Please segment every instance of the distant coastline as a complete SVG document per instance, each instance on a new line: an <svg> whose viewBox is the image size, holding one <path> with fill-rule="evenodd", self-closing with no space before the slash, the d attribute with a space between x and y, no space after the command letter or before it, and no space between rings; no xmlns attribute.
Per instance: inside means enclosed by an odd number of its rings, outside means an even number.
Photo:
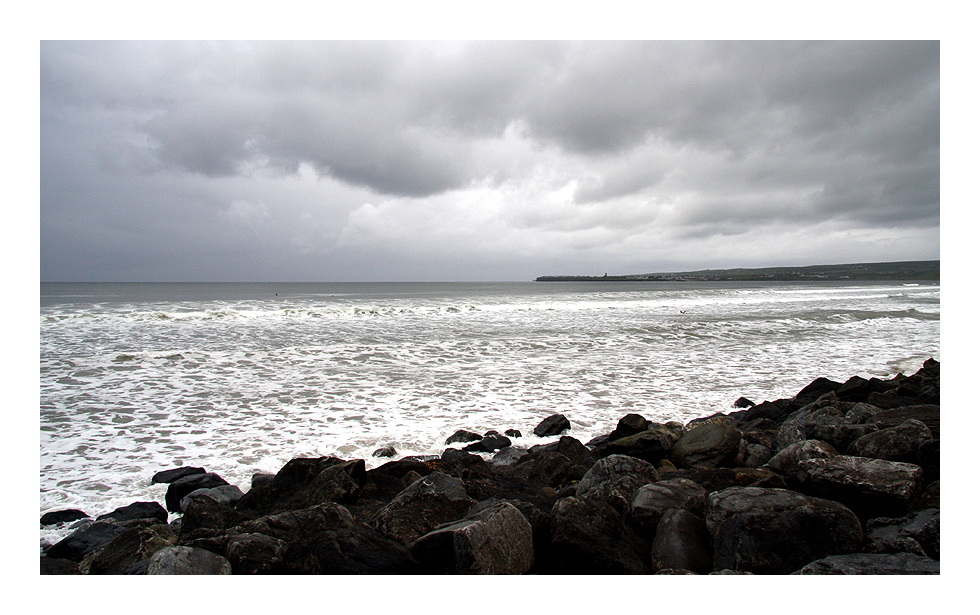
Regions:
<svg viewBox="0 0 980 615"><path fill-rule="evenodd" d="M684 272L591 276L540 276L534 281L543 282L614 282L739 281L858 280L909 280L938 281L940 277L940 260L927 261L915 261L804 266L800 267L777 267L750 269L746 268L706 270Z"/></svg>

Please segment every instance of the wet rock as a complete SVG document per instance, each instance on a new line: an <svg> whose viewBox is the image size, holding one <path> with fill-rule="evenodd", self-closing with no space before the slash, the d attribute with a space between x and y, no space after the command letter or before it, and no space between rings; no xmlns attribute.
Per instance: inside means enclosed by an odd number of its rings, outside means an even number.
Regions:
<svg viewBox="0 0 980 615"><path fill-rule="evenodd" d="M272 574L285 572L285 559L288 545L283 541L260 533L232 534L226 543L224 556L230 564L233 574Z"/></svg>
<svg viewBox="0 0 980 615"><path fill-rule="evenodd" d="M155 525L150 527L134 527L120 534L101 547L90 552L82 561L78 568L84 574L114 575L124 574L135 564L152 556L157 550L177 544L177 535L167 525Z"/></svg>
<svg viewBox="0 0 980 615"><path fill-rule="evenodd" d="M518 462L529 453L527 448L511 445L500 449L493 457L490 462L493 467L509 466L513 466Z"/></svg>
<svg viewBox="0 0 980 615"><path fill-rule="evenodd" d="M383 534L406 545L410 544L439 525L457 520L465 516L476 501L469 497L461 480L439 472L434 472L416 481L396 496L391 502L376 513L368 524Z"/></svg>
<svg viewBox="0 0 980 615"><path fill-rule="evenodd" d="M813 495L841 502L863 519L885 516L902 516L908 513L922 488L922 469L915 465L868 458L843 455L825 459L809 459L801 462L796 477L804 491Z"/></svg>
<svg viewBox="0 0 980 615"><path fill-rule="evenodd" d="M388 458L396 456L396 449L392 446L386 446L375 450L372 454L373 457L381 457Z"/></svg>
<svg viewBox="0 0 980 615"><path fill-rule="evenodd" d="M733 424L717 423L707 423L698 426L684 434L673 446L671 458L675 465L681 468L704 467L726 467L731 465L739 451L739 446L741 439L741 433Z"/></svg>
<svg viewBox="0 0 980 615"><path fill-rule="evenodd" d="M551 516L550 574L645 574L649 572L649 546L629 528L625 524L617 511L605 502L575 497L560 498L555 504Z"/></svg>
<svg viewBox="0 0 980 615"><path fill-rule="evenodd" d="M918 553L938 560L940 551L939 539L940 535L940 512L938 507L920 510L900 518L880 518L872 519L867 522L867 538L873 546L873 553L905 552Z"/></svg>
<svg viewBox="0 0 980 615"><path fill-rule="evenodd" d="M551 443L532 446L529 450L530 453L549 452L559 453L565 456L575 465L586 465L590 467L598 458L592 450L575 438L570 436L562 436L557 440Z"/></svg>
<svg viewBox="0 0 980 615"><path fill-rule="evenodd" d="M681 437L666 426L661 424L651 423L646 430L628 436L613 440L611 435L610 440L596 447L595 451L597 455L601 457L613 454L626 455L655 463L662 459L670 458L672 449Z"/></svg>
<svg viewBox="0 0 980 615"><path fill-rule="evenodd" d="M332 465L316 476L310 484L307 502L307 507L327 502L335 502L343 504L353 503L366 478L365 460L358 459L350 461Z"/></svg>
<svg viewBox="0 0 980 615"><path fill-rule="evenodd" d="M75 521L81 519L89 518L89 515L77 509L67 509L63 510L51 511L44 514L40 517L40 525L45 526L55 525Z"/></svg>
<svg viewBox="0 0 980 615"><path fill-rule="evenodd" d="M461 450L473 452L482 452L491 453L511 445L511 440L505 436L494 432L482 437L478 442L474 442L464 447Z"/></svg>
<svg viewBox="0 0 980 615"><path fill-rule="evenodd" d="M541 437L546 437L558 435L567 430L571 427L569 420L563 414L553 414L542 420L533 430L534 435Z"/></svg>
<svg viewBox="0 0 980 615"><path fill-rule="evenodd" d="M272 480L254 487L237 502L237 509L263 515L290 510L306 508L308 504L310 489L314 481L323 471L332 466L344 463L344 460L333 457L321 457L317 458L295 458L286 463L276 474Z"/></svg>
<svg viewBox="0 0 980 615"><path fill-rule="evenodd" d="M180 511L185 513L191 501L198 498L207 498L217 503L229 506L234 506L245 495L236 485L222 485L217 487L198 489L194 490L182 498L179 505Z"/></svg>
<svg viewBox="0 0 980 615"><path fill-rule="evenodd" d="M111 512L97 517L98 521L107 520L114 520L118 522L128 521L136 519L154 519L164 524L168 522L168 512L157 502L134 502L133 504L118 508Z"/></svg>
<svg viewBox="0 0 980 615"><path fill-rule="evenodd" d="M447 445L457 443L474 442L482 440L482 436L476 433L466 430L460 429L446 439L445 444Z"/></svg>
<svg viewBox="0 0 980 615"><path fill-rule="evenodd" d="M46 557L42 555L40 558L40 575L77 575L81 574L78 563L70 560Z"/></svg>
<svg viewBox="0 0 980 615"><path fill-rule="evenodd" d="M577 484L575 494L577 498L601 500L608 503L621 514L628 513L636 490L646 484L658 482L661 478L656 468L647 461L623 455L611 455L599 459L588 471Z"/></svg>
<svg viewBox="0 0 980 615"><path fill-rule="evenodd" d="M183 466L158 472L151 478L151 484L161 483L166 484L172 483L177 480L184 477L196 474L206 474L205 469L200 467L192 467Z"/></svg>
<svg viewBox="0 0 980 615"><path fill-rule="evenodd" d="M502 502L472 513L460 521L443 526L422 536L409 547L412 554L429 574L522 574L531 568L534 558L533 539L531 525L520 511L509 503Z"/></svg>
<svg viewBox="0 0 980 615"><path fill-rule="evenodd" d="M313 546L312 552L315 560L315 572L319 574L351 574L364 575L371 574L384 575L421 574L422 570L419 564L412 556L407 547L366 526L357 525L350 527L326 532L320 535Z"/></svg>
<svg viewBox="0 0 980 615"><path fill-rule="evenodd" d="M682 509L700 517L704 518L707 502L707 490L689 479L678 478L676 479L663 480L650 484L645 484L637 489L632 499L629 518L632 526L640 536L652 540L655 535L661 519L666 512L672 509Z"/></svg>
<svg viewBox="0 0 980 615"><path fill-rule="evenodd" d="M807 496L789 490L752 487L734 487L709 494L706 521L714 546L714 568L769 574L786 574L799 569L810 562L828 555L854 552L860 548L863 537L862 526L856 515L840 503Z"/></svg>
<svg viewBox="0 0 980 615"><path fill-rule="evenodd" d="M687 570L700 574L710 573L713 565L713 555L710 536L704 518L684 509L674 508L665 512L657 527L651 550L652 570L673 569Z"/></svg>
<svg viewBox="0 0 980 615"><path fill-rule="evenodd" d="M248 517L227 504L221 504L208 497L203 497L190 500L181 521L180 531L182 535L187 534L201 528L217 530L226 530L247 521Z"/></svg>
<svg viewBox="0 0 980 615"><path fill-rule="evenodd" d="M795 475L801 462L807 459L824 458L839 456L839 452L827 443L819 440L805 440L788 446L772 457L764 467L785 475Z"/></svg>
<svg viewBox="0 0 980 615"><path fill-rule="evenodd" d="M638 414L632 413L626 415L619 420L615 429L609 435L609 440L615 440L637 434L646 430L649 428L649 420Z"/></svg>
<svg viewBox="0 0 980 615"><path fill-rule="evenodd" d="M174 546L161 549L150 557L146 570L146 575L225 575L232 574L231 564L223 556L201 549L183 546Z"/></svg>
<svg viewBox="0 0 980 615"><path fill-rule="evenodd" d="M522 434L520 430L514 429L508 429L504 431L504 435L511 438L521 438Z"/></svg>
<svg viewBox="0 0 980 615"><path fill-rule="evenodd" d="M904 574L911 575L940 574L940 563L928 557L909 553L877 554L854 553L850 554L830 556L810 563L792 574L811 575L887 575Z"/></svg>
<svg viewBox="0 0 980 615"><path fill-rule="evenodd" d="M216 487L229 484L225 480L216 474L210 473L198 473L179 478L170 483L165 496L165 502L167 511L174 512L180 512L180 501L188 494L198 489L203 489Z"/></svg>
<svg viewBox="0 0 980 615"><path fill-rule="evenodd" d="M89 552L106 544L119 535L127 531L126 527L107 522L96 521L77 530L49 548L45 553L48 558L65 559L79 563Z"/></svg>
<svg viewBox="0 0 980 615"><path fill-rule="evenodd" d="M915 419L907 419L898 425L881 429L858 438L850 445L847 451L849 455L896 461L914 462L917 451L922 445L932 441L932 433L925 423Z"/></svg>
<svg viewBox="0 0 980 615"><path fill-rule="evenodd" d="M521 480L542 487L560 488L568 482L572 467L571 461L565 456L556 452L542 452L527 455L515 465L507 470L504 475L511 478Z"/></svg>

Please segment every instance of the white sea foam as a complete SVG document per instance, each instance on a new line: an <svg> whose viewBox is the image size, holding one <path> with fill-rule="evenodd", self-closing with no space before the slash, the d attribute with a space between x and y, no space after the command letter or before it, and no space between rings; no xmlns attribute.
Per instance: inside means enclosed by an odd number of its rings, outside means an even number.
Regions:
<svg viewBox="0 0 980 615"><path fill-rule="evenodd" d="M526 434L517 444L539 443L530 433L542 417L560 411L572 421L571 435L583 441L611 430L622 415L634 411L656 421L687 420L717 411L730 411L733 401L743 395L758 401L790 396L816 377L884 376L916 370L927 357L939 358L939 286L835 285L614 287L600 284L585 288L538 285L425 287L424 292L401 286L394 292L306 292L270 299L263 294L214 301L203 288L191 298L113 301L89 292L83 305L66 298L41 301L40 512L72 507L97 515L137 500L162 500L166 487L148 483L155 472L179 465L203 466L246 490L254 472L275 472L292 457L329 455L365 459L370 468L387 461L370 456L374 450L392 444L400 455L441 454L446 437L461 427L477 432L515 428ZM65 528L42 532L52 541Z"/></svg>

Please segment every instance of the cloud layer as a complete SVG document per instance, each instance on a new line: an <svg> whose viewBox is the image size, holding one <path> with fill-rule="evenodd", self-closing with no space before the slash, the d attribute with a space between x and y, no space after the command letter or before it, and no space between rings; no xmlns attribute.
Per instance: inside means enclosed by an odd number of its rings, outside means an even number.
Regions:
<svg viewBox="0 0 980 615"><path fill-rule="evenodd" d="M939 258L939 42L548 42L410 43L406 42L240 43L44 42L41 46L41 276L43 280L519 280L545 274L633 273L682 269Z"/></svg>

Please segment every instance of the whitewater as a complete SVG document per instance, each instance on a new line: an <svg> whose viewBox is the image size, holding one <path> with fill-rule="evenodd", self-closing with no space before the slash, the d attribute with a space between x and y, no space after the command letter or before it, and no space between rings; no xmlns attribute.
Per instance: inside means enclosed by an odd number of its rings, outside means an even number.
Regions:
<svg viewBox="0 0 980 615"><path fill-rule="evenodd" d="M570 435L584 442L611 430L625 413L638 413L653 421L688 420L716 412L728 412L741 395L757 402L791 396L815 378L884 377L913 372L930 356L939 360L940 283L801 282L797 283L531 282L527 283L318 284L40 284L40 512L77 507L94 516L137 501L162 500L167 486L149 484L153 473L180 465L201 466L247 491L254 473L274 473L294 457L332 456L364 459L370 469L388 461L371 453L391 445L399 456L440 454L452 432L519 429L524 435L513 442L521 447L547 442L530 434L541 418L560 411L572 422ZM56 541L66 529L42 529L42 540Z"/></svg>

